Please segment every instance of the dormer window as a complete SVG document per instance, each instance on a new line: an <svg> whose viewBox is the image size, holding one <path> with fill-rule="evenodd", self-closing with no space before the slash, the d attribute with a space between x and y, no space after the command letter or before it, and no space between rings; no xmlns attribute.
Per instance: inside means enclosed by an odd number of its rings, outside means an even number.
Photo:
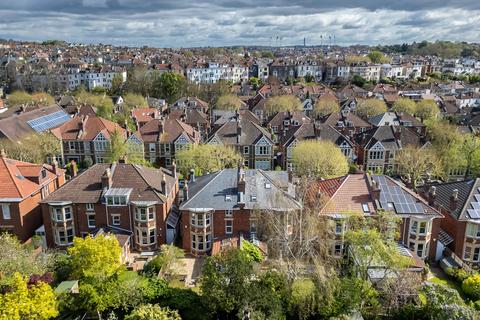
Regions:
<svg viewBox="0 0 480 320"><path fill-rule="evenodd" d="M257 200L257 196L255 195L251 195L250 199L251 201L252 202L256 202Z"/></svg>
<svg viewBox="0 0 480 320"><path fill-rule="evenodd" d="M46 178L47 174L45 169L42 169L41 174L41 178L44 179Z"/></svg>
<svg viewBox="0 0 480 320"><path fill-rule="evenodd" d="M265 189L271 189L271 184L269 183L265 183Z"/></svg>

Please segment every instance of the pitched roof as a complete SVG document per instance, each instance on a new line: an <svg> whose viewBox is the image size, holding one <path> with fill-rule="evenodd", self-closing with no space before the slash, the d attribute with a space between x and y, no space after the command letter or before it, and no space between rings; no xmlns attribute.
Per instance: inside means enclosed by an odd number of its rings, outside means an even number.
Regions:
<svg viewBox="0 0 480 320"><path fill-rule="evenodd" d="M13 115L9 117L0 120L0 136L3 135L10 140L16 142L29 135L36 133L36 132L28 122L29 121L39 119L42 117L50 115L56 113L63 113L66 120L70 119L67 114L60 106L56 105L51 105L53 106L44 107L30 111L21 113L17 115ZM60 123L58 125L65 122L64 121Z"/></svg>
<svg viewBox="0 0 480 320"><path fill-rule="evenodd" d="M188 184L189 199L181 204L180 209L185 210L198 208L220 210L226 210L239 208L239 203L244 202L246 209L262 209L281 210L298 209L302 207L293 197L293 187L288 183L288 172L268 172L256 169L249 169L244 171L245 175L245 194L241 200L238 189L238 182L239 176L238 169L225 169L220 171L197 178L195 181Z"/></svg>
<svg viewBox="0 0 480 320"><path fill-rule="evenodd" d="M94 140L100 132L104 135L106 139L109 139L111 134L117 130L122 134L124 134L125 130L115 123L97 116L90 116L77 116L73 118L59 127L51 130L54 135L61 140L67 140L90 141Z"/></svg>
<svg viewBox="0 0 480 320"><path fill-rule="evenodd" d="M472 203L480 203L480 177L475 180L468 180L434 184L423 187L422 191L426 196L430 191L430 187L435 186L436 190L435 192L434 205L442 208L449 212L452 217L459 220L471 219L480 220L480 217L471 216L467 210L474 208ZM454 205L452 205L452 200L453 190L458 190L458 198Z"/></svg>
<svg viewBox="0 0 480 320"><path fill-rule="evenodd" d="M198 142L200 138L199 133L191 126L183 122L176 119L166 118L168 119L155 119L151 120L139 129L140 136L143 141L149 143L159 142L166 143L172 143L178 139L181 135L185 135L193 142ZM160 129L161 125L164 128L162 133Z"/></svg>
<svg viewBox="0 0 480 320"><path fill-rule="evenodd" d="M6 158L2 156L0 159L0 198L22 199L30 195L41 188L43 183L57 177L53 172L51 167L46 165L39 165L20 161ZM47 174L46 179L41 180L40 184L35 182L36 178L39 178L43 169L45 169Z"/></svg>
<svg viewBox="0 0 480 320"><path fill-rule="evenodd" d="M234 117L231 118L215 131L211 135L209 140L212 141L213 138L219 139L223 144L228 145L251 145L258 141L261 137L265 137L271 142L271 134L258 124L245 117ZM238 129L240 129L240 135L238 135Z"/></svg>
<svg viewBox="0 0 480 320"><path fill-rule="evenodd" d="M71 201L75 203L96 203L100 201L104 191L102 187L102 178L107 168L110 168L112 177L112 188L127 188L132 190L129 197L130 201L156 201L160 203L164 202L166 198L161 192L161 180L164 173L165 175L167 192L173 188L177 181L172 175L172 171L162 168L158 169L132 164L119 163L117 164L96 164L91 167L74 178L54 192L42 201L46 203L61 201Z"/></svg>

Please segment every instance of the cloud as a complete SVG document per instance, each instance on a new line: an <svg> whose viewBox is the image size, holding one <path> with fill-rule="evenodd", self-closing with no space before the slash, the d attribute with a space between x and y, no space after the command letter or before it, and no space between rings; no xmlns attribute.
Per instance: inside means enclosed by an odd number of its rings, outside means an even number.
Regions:
<svg viewBox="0 0 480 320"><path fill-rule="evenodd" d="M268 45L279 36L283 45L301 44L305 36L308 44L318 44L334 34L337 43L342 45L355 44L401 43L415 41L441 39L459 41L477 41L480 33L480 0L425 0L383 1L375 0L353 1L343 0L331 1L305 0L236 0L232 1L214 0L153 0L149 1L137 0L18 0L0 2L0 37L28 40L62 39L75 42L162 46L175 47L241 45Z"/></svg>

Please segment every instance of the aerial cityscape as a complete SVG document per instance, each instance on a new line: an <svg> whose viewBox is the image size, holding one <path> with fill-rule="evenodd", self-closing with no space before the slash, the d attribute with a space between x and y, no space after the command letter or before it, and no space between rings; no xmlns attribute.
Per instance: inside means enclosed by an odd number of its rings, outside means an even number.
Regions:
<svg viewBox="0 0 480 320"><path fill-rule="evenodd" d="M43 1L24 0L0 4L0 254L0 320L54 319L163 320L283 320L333 319L480 320L480 1L404 1L389 4L377 1L325 3L318 1L184 1L93 0Z"/></svg>

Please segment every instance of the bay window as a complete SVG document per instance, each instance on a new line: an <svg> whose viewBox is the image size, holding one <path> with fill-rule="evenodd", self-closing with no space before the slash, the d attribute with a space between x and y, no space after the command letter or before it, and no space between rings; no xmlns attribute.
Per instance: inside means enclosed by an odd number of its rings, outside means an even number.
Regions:
<svg viewBox="0 0 480 320"><path fill-rule="evenodd" d="M206 251L211 249L211 235L209 234L198 234L192 233L191 236L191 246L192 250L199 251Z"/></svg>
<svg viewBox="0 0 480 320"><path fill-rule="evenodd" d="M154 220L155 216L155 207L153 206L149 206L151 207L136 207L135 210L135 219L139 221L150 221Z"/></svg>
<svg viewBox="0 0 480 320"><path fill-rule="evenodd" d="M141 245L152 245L156 243L156 229L155 227L147 228L135 227L137 239L137 243Z"/></svg>
<svg viewBox="0 0 480 320"><path fill-rule="evenodd" d="M51 210L51 217L52 221L59 222L63 222L70 221L72 218L72 207L68 206L66 207L52 207Z"/></svg>
<svg viewBox="0 0 480 320"><path fill-rule="evenodd" d="M55 243L58 245L69 245L73 243L74 234L73 227L69 227L71 228L59 229L55 229Z"/></svg>
<svg viewBox="0 0 480 320"><path fill-rule="evenodd" d="M197 227L208 227L210 224L211 217L211 213L207 212L205 213L191 213L191 215L190 222L192 226Z"/></svg>

